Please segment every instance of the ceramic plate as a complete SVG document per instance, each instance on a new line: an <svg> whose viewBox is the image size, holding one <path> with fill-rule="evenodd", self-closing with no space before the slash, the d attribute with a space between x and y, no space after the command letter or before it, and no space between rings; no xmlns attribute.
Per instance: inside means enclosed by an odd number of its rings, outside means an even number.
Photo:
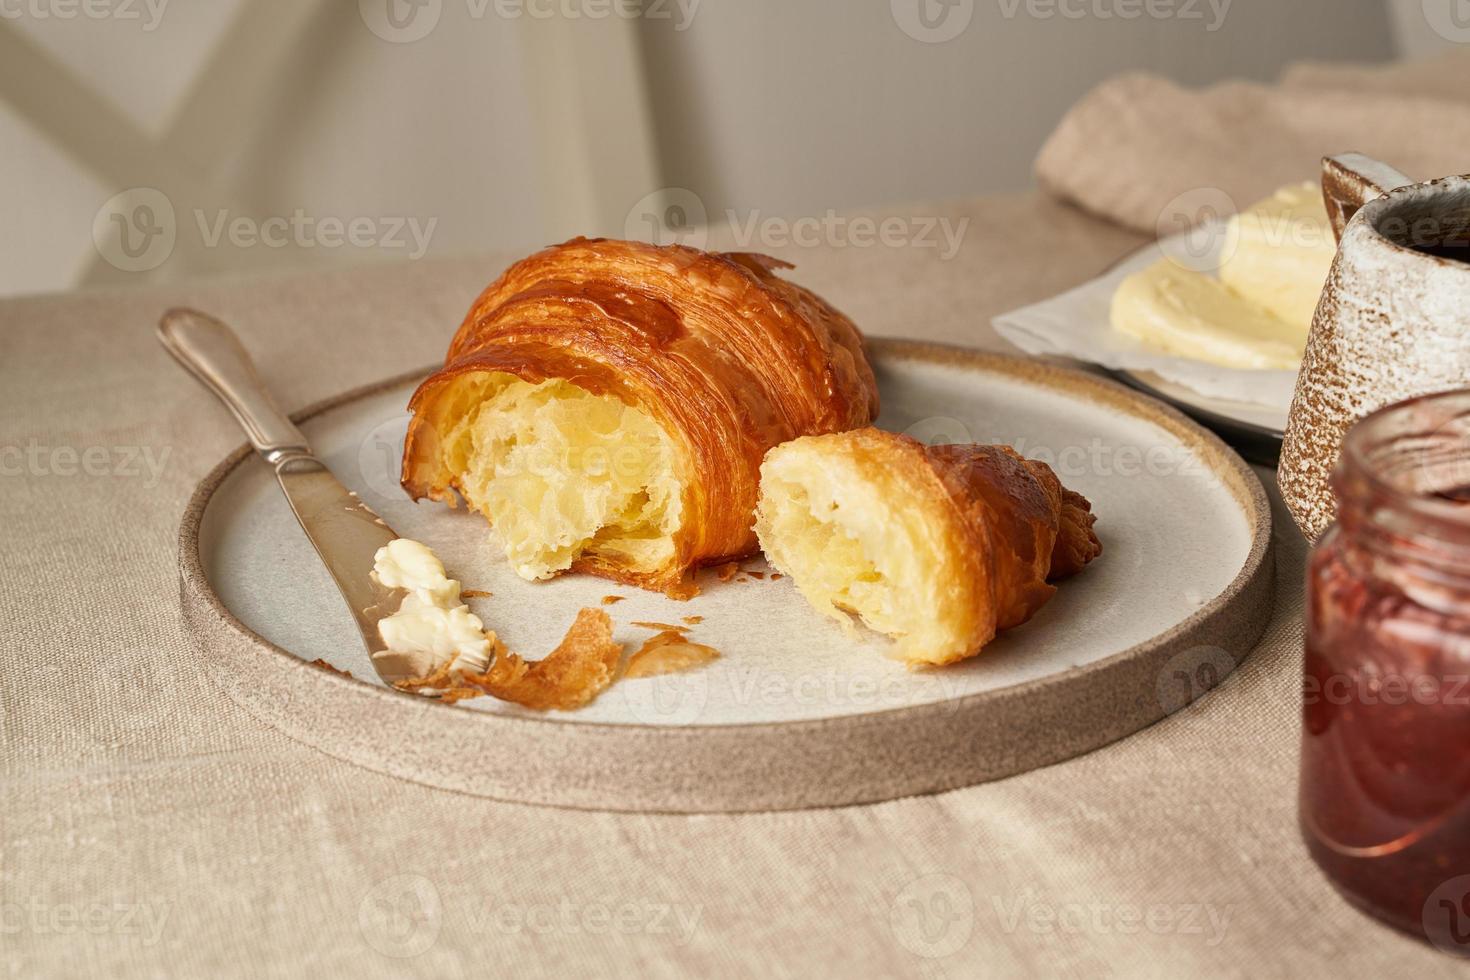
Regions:
<svg viewBox="0 0 1470 980"><path fill-rule="evenodd" d="M510 572L493 533L476 514L407 500L396 485L407 401L418 377L385 382L302 414L302 426L322 459L402 535L429 543L467 588L492 593L469 604L513 649L533 659L552 649L582 606L606 607L630 649L653 632L636 622L677 623L698 615L690 636L723 652L717 663L692 673L618 683L583 711L542 715L486 698L450 707L384 689L377 680L332 583L296 524L265 463L240 451L202 483L183 528L184 604L214 678L263 719L335 755L424 782L515 800L624 809L718 810L795 807L885 798L994 778L1096 748L1187 704L1223 677L1260 636L1271 604L1270 513L1261 486L1247 466L1214 437L1174 411L1110 381L1036 362L918 344L878 341L873 344L884 408L880 425L931 442L1000 442L1053 464L1066 484L1093 500L1105 554L1027 625L1002 637L979 658L953 668L914 672L886 658L883 638L850 634L810 609L788 579L776 580L758 558L729 583L703 573L703 594L685 604L585 576L528 584ZM317 659L352 674L351 680L305 665Z"/></svg>

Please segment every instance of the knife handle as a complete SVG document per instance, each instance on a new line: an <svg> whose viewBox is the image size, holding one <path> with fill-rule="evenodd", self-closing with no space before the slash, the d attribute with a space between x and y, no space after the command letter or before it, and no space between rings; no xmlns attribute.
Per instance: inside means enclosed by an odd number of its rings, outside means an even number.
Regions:
<svg viewBox="0 0 1470 980"><path fill-rule="evenodd" d="M248 353L235 333L220 320L195 310L175 307L163 315L158 328L159 340L166 350L225 404L245 431L253 447L272 465L312 454L306 437L275 404L261 380Z"/></svg>

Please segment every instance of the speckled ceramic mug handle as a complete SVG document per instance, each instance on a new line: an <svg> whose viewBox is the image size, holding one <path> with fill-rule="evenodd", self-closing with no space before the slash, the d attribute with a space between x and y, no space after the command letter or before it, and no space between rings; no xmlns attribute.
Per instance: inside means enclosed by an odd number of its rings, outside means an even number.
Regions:
<svg viewBox="0 0 1470 980"><path fill-rule="evenodd" d="M1322 181L1326 206L1336 237L1340 241L1347 224L1362 206L1396 189L1417 183L1391 166L1358 153L1351 153L1324 158Z"/></svg>

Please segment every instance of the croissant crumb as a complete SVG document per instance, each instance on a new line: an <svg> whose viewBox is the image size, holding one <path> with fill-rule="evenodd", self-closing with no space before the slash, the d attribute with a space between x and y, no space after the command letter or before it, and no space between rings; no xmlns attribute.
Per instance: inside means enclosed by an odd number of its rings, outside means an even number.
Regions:
<svg viewBox="0 0 1470 980"><path fill-rule="evenodd" d="M611 619L601 610L587 608L580 611L561 643L542 661L528 661L510 651L491 633L495 658L487 672L477 673L456 668L454 660L447 661L426 677L395 682L397 689L412 693L432 690L447 704L488 696L540 711L554 710L571 711L590 703L614 682L623 647L613 639Z"/></svg>
<svg viewBox="0 0 1470 980"><path fill-rule="evenodd" d="M720 657L719 651L710 646L689 641L682 632L670 630L660 633L646 641L630 658L624 672L625 679L644 678L688 671L712 662Z"/></svg>
<svg viewBox="0 0 1470 980"><path fill-rule="evenodd" d="M850 628L855 617L875 631L903 639L895 655L906 660L909 652L935 648L944 634L943 598L927 570L942 562L924 520L905 510L903 497L886 495L882 485L864 474L863 459L850 455L818 451L816 442L798 441L772 451L762 469L762 494L757 513L756 531L769 561L792 577L799 590L814 608Z"/></svg>
<svg viewBox="0 0 1470 980"><path fill-rule="evenodd" d="M534 581L555 576L585 554L610 559L636 572L649 572L670 560L681 509L681 484L674 474L674 449L666 433L644 413L609 396L595 396L561 379L531 384L506 373L481 376L476 407L457 421L445 436L445 451L457 476L455 485L471 506L483 514L500 535L510 562L521 577Z"/></svg>

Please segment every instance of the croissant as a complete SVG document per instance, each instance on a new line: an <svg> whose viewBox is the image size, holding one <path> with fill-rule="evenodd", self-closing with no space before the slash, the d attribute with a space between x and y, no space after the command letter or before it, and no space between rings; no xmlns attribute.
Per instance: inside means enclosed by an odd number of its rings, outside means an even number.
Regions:
<svg viewBox="0 0 1470 980"><path fill-rule="evenodd" d="M803 438L773 449L764 460L756 528L761 546L771 564L791 578L815 609L846 624L855 616L872 629L896 639L891 655L912 665L944 665L974 656L1001 631L1027 622L1055 593L1053 582L1077 573L1102 553L1088 500L1064 488L1047 464L1024 459L1008 446L925 446L911 438L867 428L840 434Z"/></svg>
<svg viewBox="0 0 1470 980"><path fill-rule="evenodd" d="M870 424L878 412L878 393L860 333L851 321L814 294L774 275L789 264L754 254L722 254L620 241L575 239L514 264L478 297L449 347L444 366L413 393L401 480L410 497L454 503L458 495L494 525L518 574L541 580L571 569L684 598L696 593L691 574L696 568L745 556L757 546L752 528L760 463L768 449L799 436L837 432Z"/></svg>

